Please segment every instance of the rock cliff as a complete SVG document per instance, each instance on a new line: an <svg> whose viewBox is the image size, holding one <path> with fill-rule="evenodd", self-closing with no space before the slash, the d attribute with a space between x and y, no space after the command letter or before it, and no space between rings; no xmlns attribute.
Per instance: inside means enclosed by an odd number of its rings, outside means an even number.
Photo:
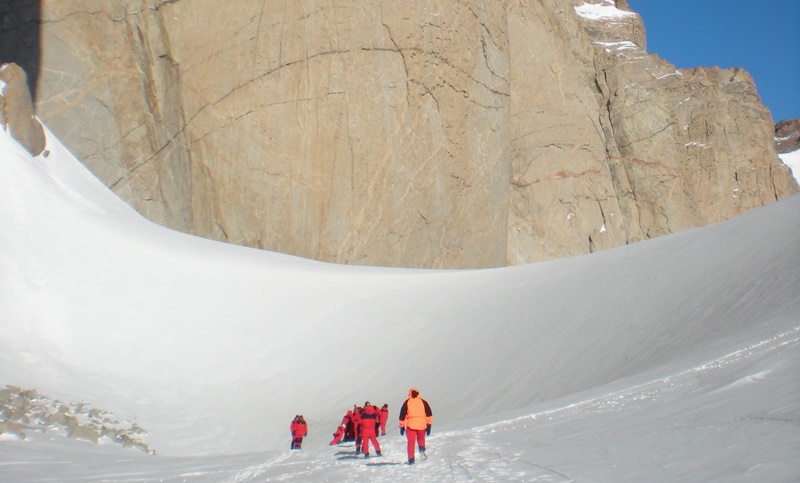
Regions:
<svg viewBox="0 0 800 483"><path fill-rule="evenodd" d="M788 120L783 120L775 124L775 148L778 153L787 153L800 150L800 119L792 119Z"/></svg>
<svg viewBox="0 0 800 483"><path fill-rule="evenodd" d="M761 103L752 79L744 70L708 68L681 71L646 51L644 24L621 0L424 1L408 4L383 0L285 2L189 0L66 0L41 4L41 64L35 98L38 115L99 178L149 219L176 229L224 241L339 263L442 268L493 267L582 254L719 221L797 192L797 184L776 156L771 115Z"/></svg>

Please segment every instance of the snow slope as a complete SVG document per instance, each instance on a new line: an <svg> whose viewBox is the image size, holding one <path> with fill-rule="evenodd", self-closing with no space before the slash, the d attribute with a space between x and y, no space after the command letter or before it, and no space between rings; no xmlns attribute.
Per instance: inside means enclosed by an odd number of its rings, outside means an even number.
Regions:
<svg viewBox="0 0 800 483"><path fill-rule="evenodd" d="M562 481L723 480L784 481L800 479L796 450L800 445L800 290L800 197L794 197L721 224L582 257L494 270L436 271L339 266L208 241L162 228L143 219L98 182L47 132L50 156L32 159L5 133L0 133L0 227L0 383L34 388L58 400L83 400L140 424L158 456L32 432L25 441L0 440L0 471L13 480L60 481L179 479L242 481L272 479L331 480L525 480ZM395 430L383 440L385 459L372 461L351 459L352 447L326 446L345 409L364 402L389 403L393 418L411 385L419 387L434 409L434 433L429 442L431 458L412 468L404 467L404 443ZM303 452L288 452L290 420L300 412L311 423Z"/></svg>
<svg viewBox="0 0 800 483"><path fill-rule="evenodd" d="M791 168L792 173L796 180L800 183L800 150L796 150L788 153L780 153L779 156L783 163Z"/></svg>

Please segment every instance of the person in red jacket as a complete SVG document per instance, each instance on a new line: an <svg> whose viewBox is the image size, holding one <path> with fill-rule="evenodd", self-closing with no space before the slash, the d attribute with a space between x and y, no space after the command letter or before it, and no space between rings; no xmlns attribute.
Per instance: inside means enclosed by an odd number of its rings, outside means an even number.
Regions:
<svg viewBox="0 0 800 483"><path fill-rule="evenodd" d="M399 418L400 431L401 435L406 434L408 442L408 464L412 466L415 462L415 443L417 444L420 454L423 458L427 459L425 452L425 436L430 434L432 422L432 411L428 403L419 396L419 391L415 388L409 389L409 397L402 405Z"/></svg>
<svg viewBox="0 0 800 483"><path fill-rule="evenodd" d="M345 427L345 435L343 441L347 442L355 440L355 431L353 427L352 416L352 411L348 410L346 414L343 418L342 423Z"/></svg>
<svg viewBox="0 0 800 483"><path fill-rule="evenodd" d="M353 424L355 443L356 450L355 453L360 455L361 451L362 442L361 433L361 418L362 408L358 407L354 405L353 413L351 419Z"/></svg>
<svg viewBox="0 0 800 483"><path fill-rule="evenodd" d="M291 424L290 428L292 435L292 441L291 450L301 449L302 443L303 438L307 435L307 424L302 415L297 415Z"/></svg>
<svg viewBox="0 0 800 483"><path fill-rule="evenodd" d="M384 404L380 411L379 421L380 431L381 436L386 436L386 425L388 418L389 413L388 404Z"/></svg>
<svg viewBox="0 0 800 483"><path fill-rule="evenodd" d="M296 432L299 415L296 415L294 419L292 421L290 425L290 433L292 436L292 440L291 444L290 449L294 450L295 448L295 432Z"/></svg>
<svg viewBox="0 0 800 483"><path fill-rule="evenodd" d="M382 456L380 447L377 440L376 433L376 422L379 417L379 409L366 401L361 414L361 428L362 450L365 459L369 457L369 444L371 441L378 457Z"/></svg>
<svg viewBox="0 0 800 483"><path fill-rule="evenodd" d="M333 439L330 443L330 445L335 445L339 444L342 440L343 439L346 427L343 423L342 425L338 426L336 431L333 435Z"/></svg>

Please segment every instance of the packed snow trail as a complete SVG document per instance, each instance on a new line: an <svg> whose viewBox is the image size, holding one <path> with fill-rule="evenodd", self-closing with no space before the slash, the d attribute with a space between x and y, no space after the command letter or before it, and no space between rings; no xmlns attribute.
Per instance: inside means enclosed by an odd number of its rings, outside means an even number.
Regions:
<svg viewBox="0 0 800 483"><path fill-rule="evenodd" d="M21 481L130 481L157 479L168 481L477 481L649 481L736 481L790 481L800 476L800 467L793 452L799 443L800 405L796 375L800 369L800 326L762 340L755 340L720 357L687 369L675 365L531 408L530 413L471 428L433 433L427 440L428 459L406 466L406 441L394 427L389 435L379 438L384 456L366 459L355 454L353 442L335 446L304 445L304 449L268 455L248 454L229 457L185 458L151 456L57 438L53 441L33 441L43 452L26 455L26 460L12 461L18 447L0 457L0 465ZM717 433L727 434L722 441Z"/></svg>

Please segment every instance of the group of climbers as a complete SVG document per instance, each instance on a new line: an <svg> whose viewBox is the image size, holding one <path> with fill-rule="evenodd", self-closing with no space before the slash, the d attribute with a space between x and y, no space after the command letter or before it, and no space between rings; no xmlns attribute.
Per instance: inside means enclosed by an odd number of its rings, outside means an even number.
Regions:
<svg viewBox="0 0 800 483"><path fill-rule="evenodd" d="M380 409L366 401L362 408L355 405L352 410L348 410L341 423L337 428L329 445L336 445L347 442L355 442L356 454L363 454L365 458L369 458L369 446L371 442L377 456L382 456L377 437L386 435L386 423L388 419L388 404L384 404ZM425 436L430 435L432 422L432 411L428 402L419 396L419 389L411 388L406 399L401 407L399 418L400 434L406 436L407 440L408 464L412 466L415 462L415 452L418 447L420 457L427 459L425 451ZM300 449L302 439L307 433L307 426L302 415L298 415L292 423L292 449Z"/></svg>
<svg viewBox="0 0 800 483"><path fill-rule="evenodd" d="M362 407L354 406L353 410L348 410L334 434L330 445L336 445L341 443L354 441L356 445L356 454L363 454L366 459L369 455L369 442L372 442L377 455L382 456L377 439L378 433L382 436L386 434L386 423L388 419L388 404L384 404L380 409L367 401Z"/></svg>

